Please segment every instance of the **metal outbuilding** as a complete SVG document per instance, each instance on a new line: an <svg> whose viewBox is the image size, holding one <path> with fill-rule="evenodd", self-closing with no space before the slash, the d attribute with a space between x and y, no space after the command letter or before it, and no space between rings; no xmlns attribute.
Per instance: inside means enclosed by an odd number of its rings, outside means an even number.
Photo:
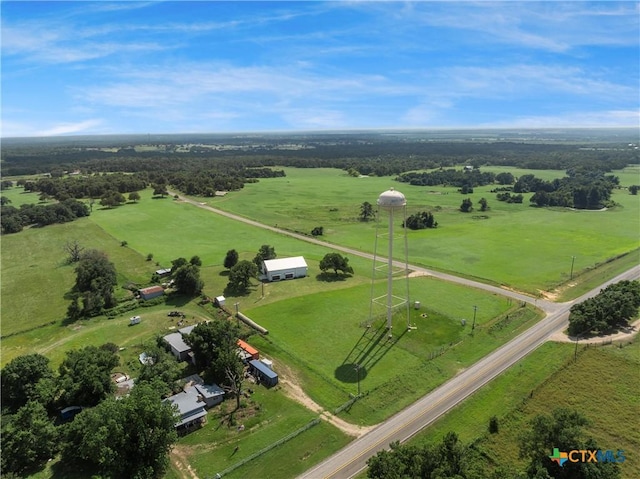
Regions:
<svg viewBox="0 0 640 479"><path fill-rule="evenodd" d="M264 364L258 360L251 360L249 363L250 370L259 380L263 384L264 384L268 387L272 387L278 384L278 374L272 370Z"/></svg>
<svg viewBox="0 0 640 479"><path fill-rule="evenodd" d="M299 278L307 276L308 266L303 256L296 256L298 257L293 257L269 260L263 261L263 271L265 279L269 281L276 281Z"/></svg>

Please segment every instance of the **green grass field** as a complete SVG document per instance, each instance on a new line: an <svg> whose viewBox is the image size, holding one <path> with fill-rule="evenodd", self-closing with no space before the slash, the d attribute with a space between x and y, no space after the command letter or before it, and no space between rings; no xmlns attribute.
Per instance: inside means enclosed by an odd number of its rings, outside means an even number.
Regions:
<svg viewBox="0 0 640 479"><path fill-rule="evenodd" d="M416 444L437 442L449 431L455 431L465 443L474 442L487 459L488 469L500 464L514 471L525 465L518 457L518 434L527 428L528 422L537 414L547 414L556 407L563 406L578 410L590 420L591 424L586 430L602 449L622 449L628 452L626 461L621 466L622 477L628 479L640 477L640 461L636 454L640 447L640 436L637 426L637 418L640 411L638 372L640 361L640 341L624 343L622 349L616 345L579 350L578 361L574 362L574 346L570 344L547 343L490 383L412 440ZM496 415L500 426L498 434L488 434L489 419Z"/></svg>
<svg viewBox="0 0 640 479"><path fill-rule="evenodd" d="M357 375L354 364L359 364L361 389L369 394L345 414L350 422L361 424L374 424L400 409L453 375L459 369L467 366L521 331L537 317L533 311L510 303L507 299L453 284L423 277L411 279L411 290L415 297L428 299L420 310L412 309L410 322L417 330L406 331L406 315L394 317L394 339L388 339L382 320L375 321L370 329L366 328L370 287L365 285L328 293L321 293L293 298L247 310L246 315L269 329L269 335L253 339L257 347L275 358L277 363L294 365L292 373L316 402L328 409L335 409L357 392ZM473 317L473 304L478 307L475 335L471 337L471 320L463 327L460 320ZM404 391L400 398L393 392L398 386Z"/></svg>

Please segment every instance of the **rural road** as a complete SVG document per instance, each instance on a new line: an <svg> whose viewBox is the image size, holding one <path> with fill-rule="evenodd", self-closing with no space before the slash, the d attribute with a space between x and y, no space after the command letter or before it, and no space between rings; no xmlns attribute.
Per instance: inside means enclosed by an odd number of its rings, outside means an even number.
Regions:
<svg viewBox="0 0 640 479"><path fill-rule="evenodd" d="M179 200L228 218L247 224L314 244L367 259L374 260L374 255L354 249L330 243L322 240L261 223L208 205L179 195ZM536 305L548 314L558 310L561 306L557 303L529 296L525 294L453 275L436 271L413 265L408 265L410 270L440 279L461 284L491 292ZM375 259L380 262L387 263L387 258L383 256L377 256ZM394 267L405 267L403 262L394 261ZM170 196L175 196L176 192L169 192Z"/></svg>
<svg viewBox="0 0 640 479"><path fill-rule="evenodd" d="M327 478L344 479L353 477L364 469L369 458L395 441L404 442L427 426L545 342L553 334L566 328L571 305L597 295L601 289L612 283L640 278L640 264L599 286L573 301L565 303L556 303L531 297L520 293L416 266L409 265L409 269L441 279L466 285L534 304L545 311L546 317L538 323L462 372L455 377L379 425L373 430L353 441L344 448L301 475L298 479L314 479ZM374 255L266 225L186 198L179 197L184 201L229 218L312 243L373 260ZM381 261L387 261L382 257L377 257Z"/></svg>

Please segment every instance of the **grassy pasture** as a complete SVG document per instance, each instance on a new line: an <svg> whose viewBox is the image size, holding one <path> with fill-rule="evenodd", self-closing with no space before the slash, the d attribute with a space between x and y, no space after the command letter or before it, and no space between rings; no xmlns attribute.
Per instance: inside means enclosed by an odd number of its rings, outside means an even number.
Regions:
<svg viewBox="0 0 640 479"><path fill-rule="evenodd" d="M624 450L627 458L621 465L622 477L630 479L640 477L640 461L636 453L640 447L640 433L637 427L637 419L640 412L639 390L637 378L640 359L638 341L620 351L616 347L592 348L582 352L578 357L578 361L570 363L536 388L531 398L526 400L522 405L510 411L503 421L503 430L498 434L484 437L479 443L482 448L496 464L519 466L515 449L518 434L535 415L548 413L560 405L578 410L590 420L591 425L586 428L587 434L593 437L601 449Z"/></svg>
<svg viewBox="0 0 640 479"><path fill-rule="evenodd" d="M83 218L71 223L47 226L43 228L29 228L19 233L2 237L2 283L1 287L2 299L1 309L3 337L64 319L70 301L63 296L73 288L75 280L74 266L66 264L66 255L62 248L67 241L76 240L87 249L96 249L108 252L109 259L115 264L118 275L118 284L122 285L131 282L147 283L156 267L130 248L121 247L119 242L93 223L90 218ZM115 293L122 298L128 293L119 287Z"/></svg>
<svg viewBox="0 0 640 479"><path fill-rule="evenodd" d="M350 409L348 420L358 424L374 424L400 409L487 353L509 338L522 331L537 316L528 309L512 304L504 298L456 285L422 277L411 280L411 291L427 305L418 310L411 309L411 323L417 326L416 330L406 331L406 318L394 317L394 339L388 340L382 320L375 321L370 329L366 328L369 310L370 286L364 285L338 291L304 296L252 308L246 311L251 318L269 329L269 336L252 339L257 347L276 359L276 368L279 363L293 364L291 374L296 376L310 396L327 409L335 409L358 391L355 364L359 364L361 389L370 393ZM473 305L478 305L475 335L470 335ZM461 318L468 318L466 327L461 326ZM397 387L404 392L399 396Z"/></svg>
<svg viewBox="0 0 640 479"><path fill-rule="evenodd" d="M640 344L637 340L630 344L625 343L623 348L611 346L579 350L578 361L574 362L574 345L548 342L477 392L463 403L412 439L412 443L420 445L440 441L447 432L455 431L464 443L474 442L487 459L487 468L500 464L514 471L525 466L518 458L517 438L519 433L527 428L527 424L536 414L546 414L561 405L576 409L586 416L592 423L587 429L587 434L595 438L602 449L620 449L633 452L626 455L627 459L621 466L622 477L626 479L637 478L640 474L640 462L634 453L640 446L640 435L636 427L640 406L637 373L640 362ZM495 415L499 421L499 434L488 434L489 419Z"/></svg>
<svg viewBox="0 0 640 479"><path fill-rule="evenodd" d="M314 226L324 226L326 240L366 251L373 251L375 224L357 222L360 204L365 201L375 204L379 194L393 185L407 196L408 214L427 209L433 212L440 226L434 230L409 231L409 248L410 262L514 287L536 295L539 290L551 290L569 279L572 259L575 255L574 276L611 258L638 248L638 219L640 215L640 196L632 196L625 190L616 190L612 198L621 205L608 211L574 211L563 209L540 209L529 206L527 194L522 205L500 203L490 191L494 186L476 188L473 194L468 196L476 204L482 196L488 200L490 211L483 213L462 214L458 210L464 196L456 192L455 188L413 186L396 182L389 178L353 178L336 169L304 169L284 168L288 176L282 178L262 179L259 183L246 185L244 189L221 198L202 200L214 206L273 225L308 233ZM517 173L530 173L550 179L563 175L555 171L513 170ZM637 177L634 167L619 173L623 186ZM489 171L512 171L507 168L485 168Z"/></svg>

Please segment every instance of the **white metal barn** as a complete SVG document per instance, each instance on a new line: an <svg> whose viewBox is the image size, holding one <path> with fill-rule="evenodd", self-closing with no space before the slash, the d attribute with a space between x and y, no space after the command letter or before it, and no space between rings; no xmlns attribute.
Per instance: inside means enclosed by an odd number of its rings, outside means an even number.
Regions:
<svg viewBox="0 0 640 479"><path fill-rule="evenodd" d="M263 261L263 269L264 277L269 281L278 281L286 279L290 279L299 278L307 276L308 267L304 257L300 256L296 257L293 257L269 260Z"/></svg>

